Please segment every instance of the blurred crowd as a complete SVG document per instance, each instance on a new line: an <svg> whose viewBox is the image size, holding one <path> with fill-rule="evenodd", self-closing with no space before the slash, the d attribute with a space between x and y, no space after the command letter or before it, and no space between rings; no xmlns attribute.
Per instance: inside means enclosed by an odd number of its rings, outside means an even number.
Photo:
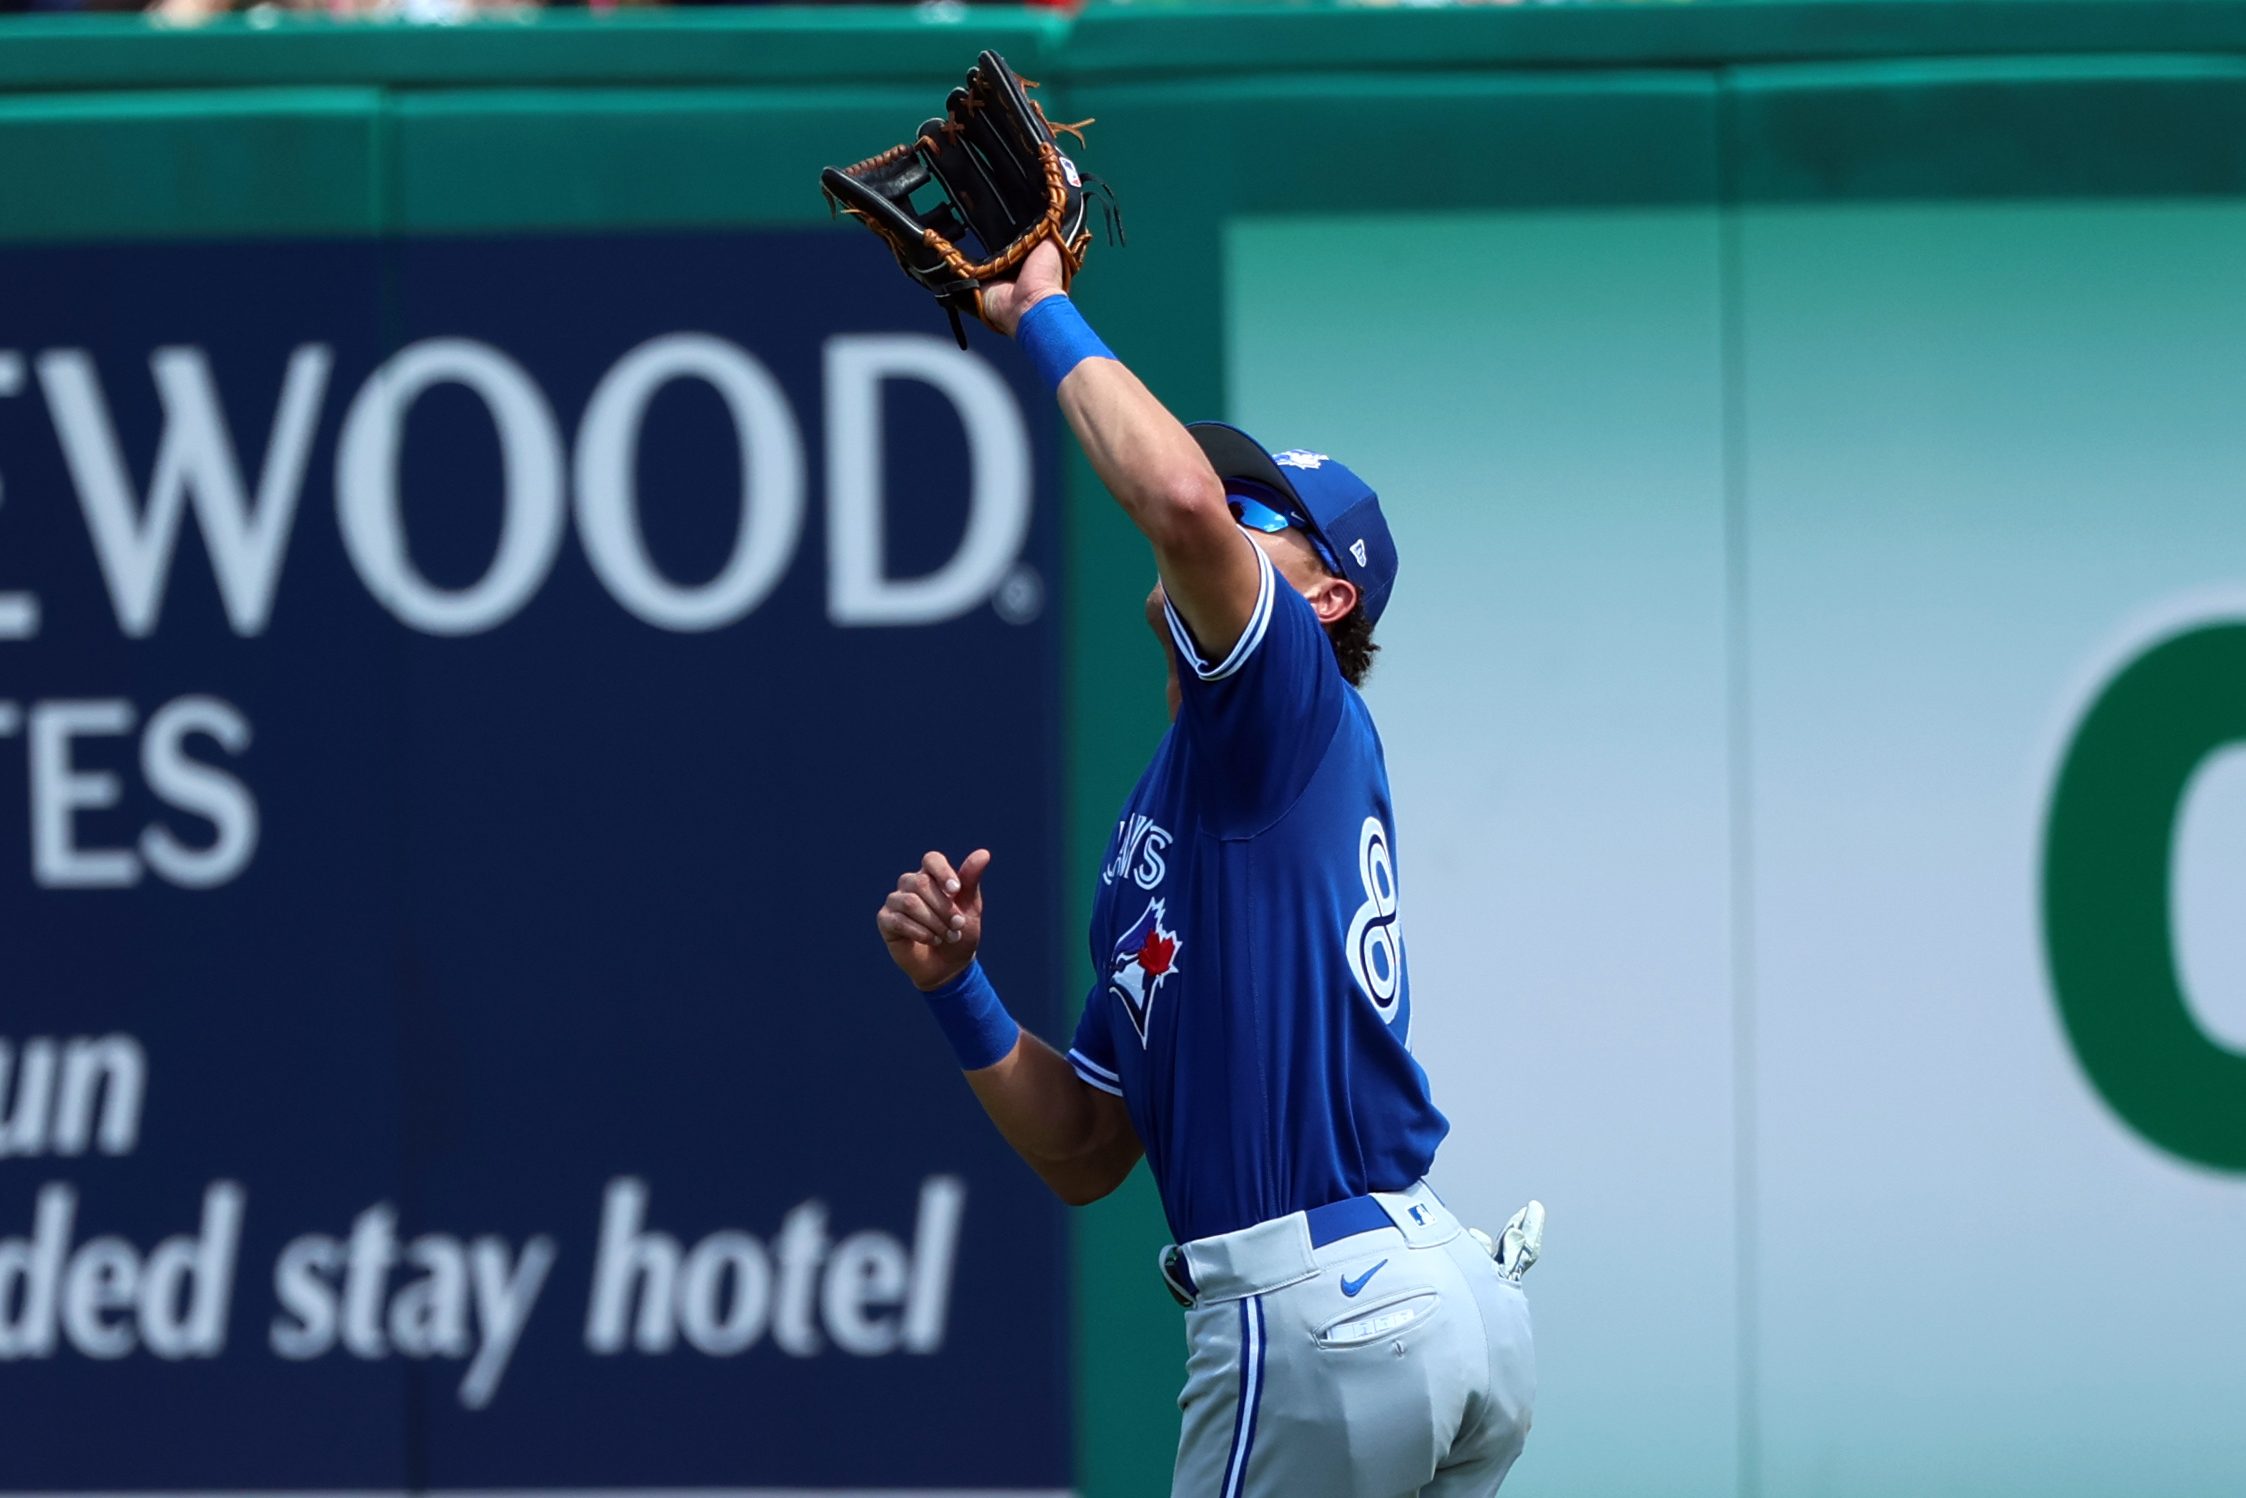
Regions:
<svg viewBox="0 0 2246 1498"><path fill-rule="evenodd" d="M780 3L803 4L887 4L947 8L960 5L962 0L0 0L0 14L59 14L144 11L159 20L186 25L229 12L276 18L293 15L321 15L353 19L373 19L440 24L476 18L522 16L547 8L603 11L652 6ZM1082 0L1004 0L1071 10Z"/></svg>
<svg viewBox="0 0 2246 1498"><path fill-rule="evenodd" d="M253 23L293 16L325 16L350 20L375 20L444 25L474 19L525 18L548 8L600 12L649 7L785 4L917 6L925 11L964 12L967 0L0 0L0 14L64 14L145 12L159 22L186 26L226 14L241 14ZM1433 7L1535 3L1562 3L1566 0L1342 0L1363 6ZM991 0L995 3L1020 4L1067 10L1078 9L1086 0ZM1199 0L1134 0L1148 6L1186 6Z"/></svg>

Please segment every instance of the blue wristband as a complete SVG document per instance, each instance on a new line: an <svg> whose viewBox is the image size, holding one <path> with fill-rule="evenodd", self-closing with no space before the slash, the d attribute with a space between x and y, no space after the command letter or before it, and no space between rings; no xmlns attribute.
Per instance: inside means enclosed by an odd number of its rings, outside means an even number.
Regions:
<svg viewBox="0 0 2246 1498"><path fill-rule="evenodd" d="M930 1011L952 1047L963 1071L976 1071L995 1064L1012 1052L1021 1028L1006 1009L977 960L956 977L935 990L926 993Z"/></svg>
<svg viewBox="0 0 2246 1498"><path fill-rule="evenodd" d="M1055 294L1036 303L1019 321L1014 336L1048 386L1056 392L1065 377L1087 358L1115 358L1111 350L1094 333L1066 294Z"/></svg>

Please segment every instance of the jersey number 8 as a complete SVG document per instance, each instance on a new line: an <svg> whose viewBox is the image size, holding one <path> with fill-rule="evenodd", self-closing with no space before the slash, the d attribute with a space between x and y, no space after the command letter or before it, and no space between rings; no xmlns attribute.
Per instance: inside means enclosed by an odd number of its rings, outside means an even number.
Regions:
<svg viewBox="0 0 2246 1498"><path fill-rule="evenodd" d="M1398 918L1397 885L1385 829L1377 817L1367 817L1362 825L1358 858L1360 873L1367 898L1354 914L1347 937L1347 957L1356 981L1386 1023L1394 1023L1402 983L1403 961Z"/></svg>

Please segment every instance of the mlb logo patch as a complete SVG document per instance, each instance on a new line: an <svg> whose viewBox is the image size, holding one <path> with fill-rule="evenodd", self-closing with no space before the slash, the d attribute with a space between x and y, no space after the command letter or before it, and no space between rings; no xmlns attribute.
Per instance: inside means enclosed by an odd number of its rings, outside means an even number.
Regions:
<svg viewBox="0 0 2246 1498"><path fill-rule="evenodd" d="M1375 1192L1373 1196L1408 1242L1415 1246L1433 1246L1456 1236L1459 1230L1456 1220L1449 1212L1432 1201L1415 1199L1409 1194Z"/></svg>

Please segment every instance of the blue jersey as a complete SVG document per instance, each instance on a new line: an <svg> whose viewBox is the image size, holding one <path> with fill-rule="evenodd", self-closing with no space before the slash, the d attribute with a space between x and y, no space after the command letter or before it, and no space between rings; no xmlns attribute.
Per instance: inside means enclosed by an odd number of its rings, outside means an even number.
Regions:
<svg viewBox="0 0 2246 1498"><path fill-rule="evenodd" d="M1374 1190L1401 1191L1422 1177L1448 1127L1409 1048L1410 992L1400 928L1393 813L1381 745L1363 700L1344 679L1316 614L1256 546L1261 578L1256 606L1238 644L1219 662L1205 660L1175 612L1169 617L1183 697L1178 714L1126 805L1102 874L1089 937L1096 976L1068 1057L1084 1082L1124 1098L1178 1242L1214 1235Z"/></svg>

